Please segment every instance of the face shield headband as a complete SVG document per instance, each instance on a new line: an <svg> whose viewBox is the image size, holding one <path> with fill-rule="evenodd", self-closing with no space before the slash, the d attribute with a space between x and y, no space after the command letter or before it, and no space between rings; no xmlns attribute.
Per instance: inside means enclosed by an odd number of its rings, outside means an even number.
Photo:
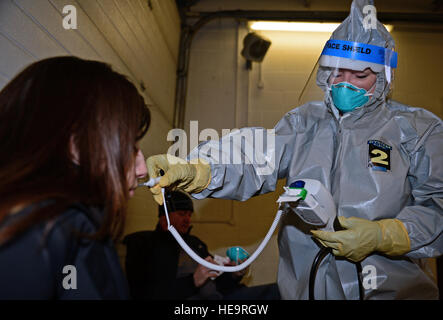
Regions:
<svg viewBox="0 0 443 320"><path fill-rule="evenodd" d="M319 59L319 66L329 68L334 70L343 69L348 69L356 71L363 71L368 68L377 74L376 88L379 88L377 92L376 99L381 94L385 91L385 86L390 84L392 80L392 68L397 68L397 63L398 55L395 51L378 46L356 42L340 40L328 40ZM332 93L332 99L336 107L343 112L347 112L367 104L373 88L367 91L354 85L346 83L341 83L336 85L328 84L325 89ZM380 79L385 79L384 85L380 86ZM382 88L383 92L379 92Z"/></svg>
<svg viewBox="0 0 443 320"><path fill-rule="evenodd" d="M374 64L380 67L374 66L375 72L379 72L383 67L388 68L396 68L397 66L398 55L395 51L385 48L373 45L366 44L342 40L328 40L322 52L321 57L326 56L350 59L368 63L368 67Z"/></svg>

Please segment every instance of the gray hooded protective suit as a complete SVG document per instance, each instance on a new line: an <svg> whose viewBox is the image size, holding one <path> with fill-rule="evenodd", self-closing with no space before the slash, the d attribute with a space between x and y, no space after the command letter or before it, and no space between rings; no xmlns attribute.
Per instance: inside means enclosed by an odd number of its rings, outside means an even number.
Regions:
<svg viewBox="0 0 443 320"><path fill-rule="evenodd" d="M389 88L384 71L377 73L376 89L372 98L363 106L341 116L333 103L327 84L332 69L320 66L317 76L317 83L325 92L325 100L310 102L288 112L276 125L274 133L265 131L261 128L245 128L225 136L219 141L210 141L203 143L189 155L190 160L197 157L206 159L211 165L212 180L206 190L192 197L199 199L208 197L243 200L275 190L278 179L285 178L287 185L301 178L318 179L332 194L339 216L356 217L372 220L395 218L401 220L406 228L410 239L411 251L404 256L391 257L373 253L362 261L365 292L365 299L434 299L438 297L438 290L432 279L422 270L420 258L437 257L443 253L443 121L426 110L410 107L387 99ZM296 215L285 214L280 227L279 241L280 256L278 278L280 293L284 299L307 299L310 268L319 248L309 233L310 227L302 223ZM315 289L315 299L358 299L359 295L356 266L347 260L329 255L322 263L317 274ZM389 48L394 48L394 42L386 30L378 26L376 30L365 31L361 24L362 8L368 1L354 1L350 15L332 35L332 39L354 41ZM382 146L389 154L387 170L374 170L368 160L370 149L375 145ZM267 154L256 151L253 157L247 150L248 140L253 145L253 135L264 131L268 139L275 139L275 145L268 143ZM241 161L232 163L232 158L226 157L224 143L230 144L233 152L242 153ZM235 137L243 137L243 144L238 142Z"/></svg>

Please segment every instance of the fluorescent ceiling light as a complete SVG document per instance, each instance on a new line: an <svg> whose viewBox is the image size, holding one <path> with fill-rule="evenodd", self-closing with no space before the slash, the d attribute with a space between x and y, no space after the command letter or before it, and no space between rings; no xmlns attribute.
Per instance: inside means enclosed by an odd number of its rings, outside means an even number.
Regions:
<svg viewBox="0 0 443 320"><path fill-rule="evenodd" d="M250 28L254 30L262 30L285 31L313 32L333 32L341 23L322 23L300 22L289 22L267 21L254 21L250 23ZM384 25L390 33L393 29L393 25Z"/></svg>

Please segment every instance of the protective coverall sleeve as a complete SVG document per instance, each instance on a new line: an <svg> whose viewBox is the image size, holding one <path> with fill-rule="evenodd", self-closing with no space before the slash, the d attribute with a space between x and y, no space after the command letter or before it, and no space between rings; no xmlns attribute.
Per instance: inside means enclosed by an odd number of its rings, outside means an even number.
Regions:
<svg viewBox="0 0 443 320"><path fill-rule="evenodd" d="M406 255L412 258L417 258L436 257L442 255L443 251L443 240L442 236L443 224L443 128L442 121L437 118L434 122L425 127L422 134L418 136L416 145L410 154L411 165L410 163L409 178L412 189L412 203L404 208L397 217L405 226L410 239L411 251Z"/></svg>
<svg viewBox="0 0 443 320"><path fill-rule="evenodd" d="M211 165L211 181L207 188L200 193L191 195L198 200L208 197L238 200L244 201L256 195L268 193L275 190L278 179L286 177L288 169L294 150L294 141L296 137L296 115L291 112L284 116L272 130L257 127L245 128L234 131L217 141L212 140L202 143L189 154L188 159L202 158Z"/></svg>

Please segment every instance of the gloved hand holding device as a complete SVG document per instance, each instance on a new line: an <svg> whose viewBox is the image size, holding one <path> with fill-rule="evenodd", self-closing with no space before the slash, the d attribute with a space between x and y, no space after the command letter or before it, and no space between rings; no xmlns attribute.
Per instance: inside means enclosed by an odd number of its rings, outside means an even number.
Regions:
<svg viewBox="0 0 443 320"><path fill-rule="evenodd" d="M209 184L211 180L211 169L208 163L201 159L196 159L190 162L188 162L180 158L167 154L162 154L149 157L146 162L150 178L155 178L160 176L160 170L163 170L164 174L161 178L158 184L150 188L156 202L161 205L163 204L161 189L167 187L171 187L174 189L180 189L188 193L198 193L204 190Z"/></svg>
<svg viewBox="0 0 443 320"><path fill-rule="evenodd" d="M311 231L315 238L319 240L324 246L332 248L333 254L337 256L343 256L352 261L357 262L362 260L373 252L378 252L393 256L401 255L410 251L410 240L405 227L401 221L397 219L384 219L377 221L372 221L365 219L354 217L347 218L340 216L338 218L341 225L345 230L335 232L331 232L315 230Z"/></svg>

